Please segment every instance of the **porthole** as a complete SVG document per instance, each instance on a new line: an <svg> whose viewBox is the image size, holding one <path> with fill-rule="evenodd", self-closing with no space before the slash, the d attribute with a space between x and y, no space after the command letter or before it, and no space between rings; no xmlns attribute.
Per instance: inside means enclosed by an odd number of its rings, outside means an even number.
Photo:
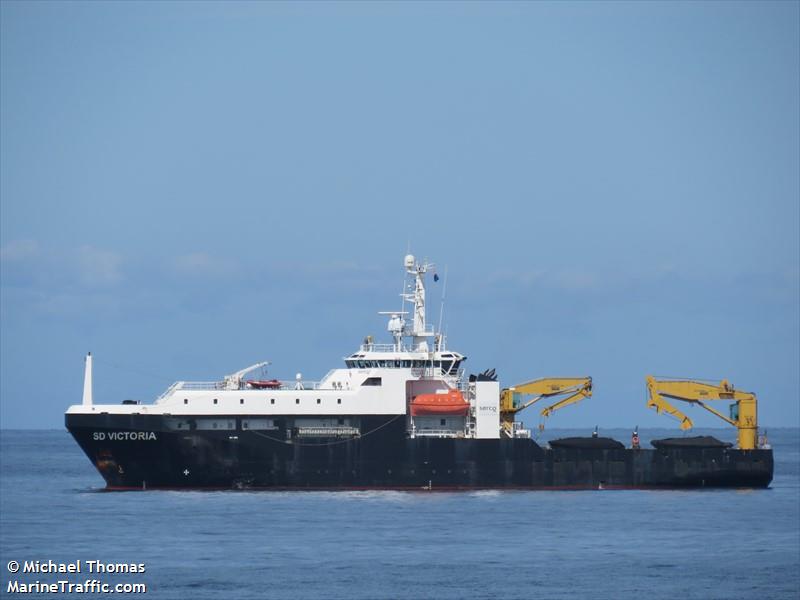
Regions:
<svg viewBox="0 0 800 600"><path fill-rule="evenodd" d="M317 404L321 404L321 399L318 398L317 400Z"/></svg>
<svg viewBox="0 0 800 600"><path fill-rule="evenodd" d="M298 397L296 400L296 404L300 404L300 400Z"/></svg>
<svg viewBox="0 0 800 600"><path fill-rule="evenodd" d="M270 403L274 405L275 403L275 399L273 398L274 399L270 399Z"/></svg>
<svg viewBox="0 0 800 600"><path fill-rule="evenodd" d="M342 403L341 399L337 399L337 404L341 404Z"/></svg>
<svg viewBox="0 0 800 600"><path fill-rule="evenodd" d="M184 399L184 404L188 404L188 399Z"/></svg>
<svg viewBox="0 0 800 600"><path fill-rule="evenodd" d="M214 398L216 399L213 399L213 404L216 404L214 405L218 404L218 399Z"/></svg>
<svg viewBox="0 0 800 600"><path fill-rule="evenodd" d="M244 398L240 399L240 404L244 404L244 399L242 399Z"/></svg>

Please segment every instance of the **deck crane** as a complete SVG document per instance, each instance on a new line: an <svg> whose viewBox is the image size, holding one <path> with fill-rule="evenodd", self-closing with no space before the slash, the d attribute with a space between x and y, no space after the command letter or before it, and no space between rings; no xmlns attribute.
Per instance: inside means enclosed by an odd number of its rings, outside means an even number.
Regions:
<svg viewBox="0 0 800 600"><path fill-rule="evenodd" d="M500 400L501 422L506 433L512 436L513 422L517 413L545 398L565 395L568 396L546 407L540 413L543 418L549 417L552 413L564 407L578 402L592 395L592 377L574 377L572 378L543 378L512 386L501 391Z"/></svg>
<svg viewBox="0 0 800 600"><path fill-rule="evenodd" d="M269 361L265 361L254 364L235 373L224 377L224 389L233 390L242 389L243 379L246 374L257 369L265 367L271 364Z"/></svg>
<svg viewBox="0 0 800 600"><path fill-rule="evenodd" d="M755 394L735 389L726 379L717 384L693 380L656 379L652 376L647 376L648 399L647 408L653 408L659 413L664 412L678 419L682 430L689 430L693 425L692 420L669 403L665 398L677 399L692 404L697 404L736 428L738 432L738 445L740 449L748 450L757 448L757 400ZM729 407L729 417L723 414L704 402L713 400L733 400Z"/></svg>

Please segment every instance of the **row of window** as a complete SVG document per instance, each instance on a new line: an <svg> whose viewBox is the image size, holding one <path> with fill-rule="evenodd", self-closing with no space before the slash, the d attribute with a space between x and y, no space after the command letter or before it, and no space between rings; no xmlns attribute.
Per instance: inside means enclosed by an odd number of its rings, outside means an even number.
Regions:
<svg viewBox="0 0 800 600"><path fill-rule="evenodd" d="M461 361L441 360L428 361L422 360L357 360L349 359L344 361L348 368L421 368L429 367L440 368L446 373L458 370Z"/></svg>
<svg viewBox="0 0 800 600"><path fill-rule="evenodd" d="M236 429L236 420L191 419L193 420L170 420L167 424L170 429L185 430L204 430L227 429L231 430ZM241 430L273 430L278 429L273 419L267 419L252 418L241 421Z"/></svg>
<svg viewBox="0 0 800 600"><path fill-rule="evenodd" d="M218 398L213 398L213 404L216 405L218 404ZM185 398L184 400L184 404L187 405L189 404L189 399ZM316 404L321 404L322 400L319 398L316 399ZM240 398L240 404L244 404L246 399ZM275 404L275 398L270 399L270 404ZM300 404L301 402L300 398L296 398L296 404ZM341 404L342 400L337 398L337 404Z"/></svg>

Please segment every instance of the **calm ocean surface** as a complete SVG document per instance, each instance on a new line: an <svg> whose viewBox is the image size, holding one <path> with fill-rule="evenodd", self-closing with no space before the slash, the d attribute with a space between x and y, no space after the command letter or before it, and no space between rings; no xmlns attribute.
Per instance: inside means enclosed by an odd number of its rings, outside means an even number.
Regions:
<svg viewBox="0 0 800 600"><path fill-rule="evenodd" d="M102 493L103 480L65 431L0 431L0 597L19 597L8 593L8 560L84 561L81 575L15 575L20 582L99 579L108 583L147 583L148 592L140 597L165 599L240 598L480 598L739 599L800 599L800 429L770 429L776 464L775 479L768 490L415 493L381 492L156 492ZM145 563L146 574L98 575L86 573L85 561ZM677 434L673 430L640 430L642 441ZM693 431L733 441L733 430L697 430ZM541 440L589 432L552 429ZM628 444L630 430L600 430ZM72 597L59 594L32 594L38 597Z"/></svg>

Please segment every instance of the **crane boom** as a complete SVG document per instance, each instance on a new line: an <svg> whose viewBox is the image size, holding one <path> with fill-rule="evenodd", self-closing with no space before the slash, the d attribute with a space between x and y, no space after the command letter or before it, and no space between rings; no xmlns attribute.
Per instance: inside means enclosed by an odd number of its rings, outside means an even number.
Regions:
<svg viewBox="0 0 800 600"><path fill-rule="evenodd" d="M573 394L543 409L540 413L542 417L548 417L556 411L564 407L578 402L587 397L591 396L591 388L587 389L582 387Z"/></svg>
<svg viewBox="0 0 800 600"><path fill-rule="evenodd" d="M500 401L501 419L506 430L510 431L515 414L545 398L567 395L568 396L543 409L540 414L545 418L561 408L578 402L592 395L592 377L573 377L571 378L542 378L515 385L502 390Z"/></svg>
<svg viewBox="0 0 800 600"><path fill-rule="evenodd" d="M252 371L270 365L269 361L264 361L252 365L241 370L233 374L224 376L225 389L240 389L243 377L248 373Z"/></svg>
<svg viewBox="0 0 800 600"><path fill-rule="evenodd" d="M681 421L680 429L687 430L693 426L693 422L683 413L668 402L665 398L671 398L698 405L738 429L738 443L740 449L755 449L757 444L757 400L755 394L735 389L726 379L717 384L691 380L679 380L657 379L651 376L647 376L648 399L647 404L648 408L654 408L658 413L665 412ZM715 400L732 400L730 407L730 417L726 416L705 402Z"/></svg>

